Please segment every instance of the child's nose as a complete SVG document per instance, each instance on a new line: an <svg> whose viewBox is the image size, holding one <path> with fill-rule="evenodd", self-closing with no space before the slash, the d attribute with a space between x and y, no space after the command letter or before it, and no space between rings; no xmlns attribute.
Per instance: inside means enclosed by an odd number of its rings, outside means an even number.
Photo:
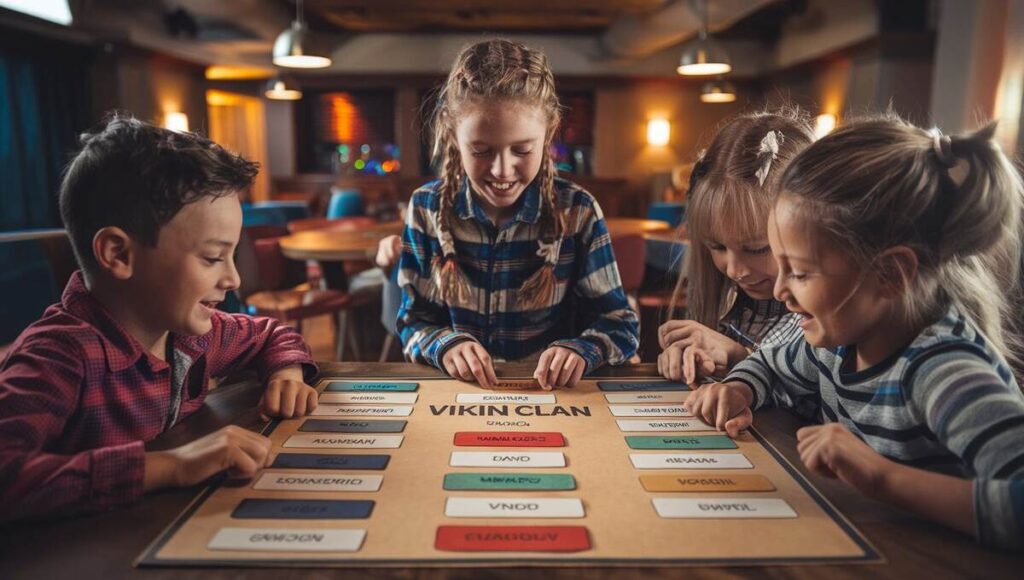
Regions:
<svg viewBox="0 0 1024 580"><path fill-rule="evenodd" d="M240 285L240 275L235 265L233 260L226 260L227 270L221 280L221 288L229 291L237 289Z"/></svg>
<svg viewBox="0 0 1024 580"><path fill-rule="evenodd" d="M729 250L727 253L726 272L727 276L733 280L737 281L745 277L749 274L749 270L737 254Z"/></svg>
<svg viewBox="0 0 1024 580"><path fill-rule="evenodd" d="M506 153L500 153L495 156L492 168L492 173L494 177L502 179L511 177L513 173L513 160L511 155Z"/></svg>
<svg viewBox="0 0 1024 580"><path fill-rule="evenodd" d="M782 271L780 270L776 277L773 289L773 294L776 300L784 303L788 295L788 290L786 287L785 277Z"/></svg>

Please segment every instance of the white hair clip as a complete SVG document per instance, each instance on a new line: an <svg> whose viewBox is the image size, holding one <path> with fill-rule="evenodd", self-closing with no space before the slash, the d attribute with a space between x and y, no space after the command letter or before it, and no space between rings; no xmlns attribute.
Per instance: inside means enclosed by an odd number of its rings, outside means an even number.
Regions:
<svg viewBox="0 0 1024 580"><path fill-rule="evenodd" d="M538 240L539 249L537 250L536 255L543 257L548 264L557 265L558 256L561 242L561 239L557 239L549 243L545 243L543 240Z"/></svg>
<svg viewBox="0 0 1024 580"><path fill-rule="evenodd" d="M950 168L956 165L957 161L956 157L952 154L952 143L950 137L942 134L941 130L935 127L930 130L933 142L932 146L937 158L944 167Z"/></svg>
<svg viewBox="0 0 1024 580"><path fill-rule="evenodd" d="M784 134L780 131L770 130L760 142L757 156L761 160L761 166L754 175L758 178L761 187L768 176L773 161L777 159L780 147L784 142Z"/></svg>

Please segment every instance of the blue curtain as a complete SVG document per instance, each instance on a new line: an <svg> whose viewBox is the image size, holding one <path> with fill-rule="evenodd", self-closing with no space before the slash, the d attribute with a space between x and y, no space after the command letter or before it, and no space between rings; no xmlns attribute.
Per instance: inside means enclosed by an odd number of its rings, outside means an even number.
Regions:
<svg viewBox="0 0 1024 580"><path fill-rule="evenodd" d="M0 231L61 226L57 201L61 172L77 146L77 135L89 126L90 109L89 66L92 56L92 48L87 46L70 46L53 40L33 38L28 42L11 42L10 32L0 28L0 34L9 37L0 43L0 177Z"/></svg>

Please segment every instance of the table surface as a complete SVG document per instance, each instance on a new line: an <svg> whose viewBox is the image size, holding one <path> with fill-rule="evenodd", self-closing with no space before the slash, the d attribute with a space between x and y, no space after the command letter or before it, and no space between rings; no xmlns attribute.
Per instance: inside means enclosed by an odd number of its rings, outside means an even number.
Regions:
<svg viewBox="0 0 1024 580"><path fill-rule="evenodd" d="M371 227L354 230L341 230L329 228L302 231L279 239L283 254L289 258L299 260L322 260L333 261L373 259L376 254L379 241L386 236L401 234L404 224L400 221L379 223Z"/></svg>
<svg viewBox="0 0 1024 580"><path fill-rule="evenodd" d="M4 578L155 578L180 580L186 577L283 579L343 576L347 578L469 578L479 576L481 570L449 569L357 569L312 571L308 569L204 569L200 571L132 568L136 558L201 490L202 486L151 494L132 507L94 516L45 522L26 522L0 527L0 569ZM979 547L972 539L861 496L842 483L810 474L808 479L865 534L887 560L882 564L831 566L656 568L549 568L542 571L545 577L566 578L673 577L704 578L765 577L781 578L862 577L868 574L882 578L926 577L930 579L971 576L1019 578L1024 556ZM175 447L231 423L258 430L262 425L255 410L261 387L251 379L223 385L211 393L202 409L146 447L153 450ZM785 410L765 409L755 415L755 426L787 459L805 473L796 452L795 430L803 423ZM428 367L404 363L323 363L323 372L356 377L439 377L444 375ZM599 370L594 376L651 377L656 371L654 365L647 364ZM488 569L489 578L537 578L536 568ZM524 363L498 364L498 377L529 377L534 367Z"/></svg>

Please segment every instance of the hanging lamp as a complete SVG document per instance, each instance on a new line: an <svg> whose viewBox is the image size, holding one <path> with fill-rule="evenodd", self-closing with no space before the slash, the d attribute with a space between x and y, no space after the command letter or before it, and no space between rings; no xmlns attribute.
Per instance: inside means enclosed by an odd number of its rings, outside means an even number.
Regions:
<svg viewBox="0 0 1024 580"><path fill-rule="evenodd" d="M264 94L266 98L274 100L298 100L302 98L302 92L289 86L283 78L279 77L273 77L266 83Z"/></svg>
<svg viewBox="0 0 1024 580"><path fill-rule="evenodd" d="M721 78L704 82L701 92L700 100L705 103L723 103L734 102L737 98L737 93L734 85L730 82Z"/></svg>
<svg viewBox="0 0 1024 580"><path fill-rule="evenodd" d="M328 56L321 56L311 51L311 35L303 16L303 0L297 0L296 18L289 28L280 33L275 41L272 52L274 65L289 68L322 68L329 67L332 62Z"/></svg>
<svg viewBox="0 0 1024 580"><path fill-rule="evenodd" d="M703 76L729 73L732 69L731 60L726 50L709 38L708 33L708 0L694 0L701 14L701 23L698 38L688 43L681 57L679 65L676 70L678 74L688 76Z"/></svg>

